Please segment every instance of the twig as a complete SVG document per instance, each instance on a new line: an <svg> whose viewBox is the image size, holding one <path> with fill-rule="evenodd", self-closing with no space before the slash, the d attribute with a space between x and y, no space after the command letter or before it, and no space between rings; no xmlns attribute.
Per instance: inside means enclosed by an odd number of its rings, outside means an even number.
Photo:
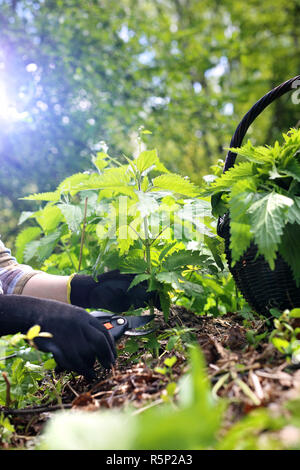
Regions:
<svg viewBox="0 0 300 470"><path fill-rule="evenodd" d="M80 271L82 259L83 246L84 242L85 232L86 223L87 209L88 197L86 197L85 200L84 212L83 225L81 236L80 253L79 257L78 272Z"/></svg>
<svg viewBox="0 0 300 470"><path fill-rule="evenodd" d="M249 375L251 381L255 390L256 396L257 394L258 399L262 401L264 398L264 393L262 388L258 377L253 371L254 370L250 370Z"/></svg>
<svg viewBox="0 0 300 470"><path fill-rule="evenodd" d="M114 393L113 391L109 390L107 391L102 391L95 393L97 394L92 395L92 398L95 398L102 395L110 394Z"/></svg>
<svg viewBox="0 0 300 470"><path fill-rule="evenodd" d="M259 406L261 403L261 401L256 395L249 387L247 384L240 379L238 378L237 377L234 381L241 389L248 398L252 401L255 406Z"/></svg>
<svg viewBox="0 0 300 470"><path fill-rule="evenodd" d="M31 408L17 409L0 407L0 412L4 414L5 415L20 415L35 414L47 412L50 412L63 409L67 409L72 407L72 406L71 402L70 404L57 405L49 406L50 407L45 406L33 407Z"/></svg>
<svg viewBox="0 0 300 470"><path fill-rule="evenodd" d="M67 381L66 385L77 398L79 395Z"/></svg>
<svg viewBox="0 0 300 470"><path fill-rule="evenodd" d="M212 390L212 394L216 399L217 397L217 393L220 388L225 384L230 375L230 372L227 373L221 376L217 382L214 386Z"/></svg>
<svg viewBox="0 0 300 470"><path fill-rule="evenodd" d="M137 410L132 413L134 415L140 414L141 413L148 409L158 405L162 403L163 403L163 398L162 400L161 398L157 400L144 407Z"/></svg>
<svg viewBox="0 0 300 470"><path fill-rule="evenodd" d="M2 361L6 361L4 360L9 359L17 356L17 353L12 353L12 354L5 356L4 356L0 358L0 362Z"/></svg>

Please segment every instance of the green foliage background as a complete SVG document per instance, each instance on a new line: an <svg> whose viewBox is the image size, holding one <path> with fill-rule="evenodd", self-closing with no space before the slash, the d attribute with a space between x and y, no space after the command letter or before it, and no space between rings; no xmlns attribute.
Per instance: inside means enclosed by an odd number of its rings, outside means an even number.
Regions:
<svg viewBox="0 0 300 470"><path fill-rule="evenodd" d="M0 115L0 149L1 235L8 243L16 233L16 219L13 214L28 206L17 198L33 192L52 190L63 178L89 166L90 154L99 150L101 140L109 142L111 156L132 152L134 137L141 124L152 131L151 146L157 148L161 159L170 170L189 176L196 184L211 165L224 156L223 148L229 145L231 135L242 116L256 100L277 84L299 73L299 25L300 0L266 2L251 0L247 3L229 0L215 1L201 0L123 0L84 0L0 0L0 82L4 83L12 105L21 113L27 111L26 118L13 121ZM297 124L299 116L289 97L284 97L263 114L249 132L253 144L271 144L280 133ZM29 64L36 64L36 71L30 70Z"/></svg>

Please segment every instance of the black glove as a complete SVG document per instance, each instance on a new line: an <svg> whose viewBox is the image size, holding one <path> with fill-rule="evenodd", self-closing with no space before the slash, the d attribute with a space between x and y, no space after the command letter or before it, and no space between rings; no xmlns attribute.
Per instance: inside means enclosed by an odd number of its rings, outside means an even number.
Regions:
<svg viewBox="0 0 300 470"><path fill-rule="evenodd" d="M93 368L96 357L105 368L109 369L115 361L116 355L114 340L103 325L95 318L81 308L52 300L46 300L27 296L11 295L0 295L0 336L18 333L25 333L34 325L40 325L41 331L50 333L54 336L50 338L42 337L37 337L33 340L37 347L43 351L52 353L60 369L71 371L72 370L90 379L96 377Z"/></svg>
<svg viewBox="0 0 300 470"><path fill-rule="evenodd" d="M147 284L145 281L128 290L129 287L136 274L121 274L117 269L97 276L97 281L94 280L92 276L76 274L71 281L71 285L70 298L71 304L86 308L102 308L115 313L120 313L128 311L130 307L137 308L144 307L152 301L154 306L160 308L159 296L156 291L147 292Z"/></svg>

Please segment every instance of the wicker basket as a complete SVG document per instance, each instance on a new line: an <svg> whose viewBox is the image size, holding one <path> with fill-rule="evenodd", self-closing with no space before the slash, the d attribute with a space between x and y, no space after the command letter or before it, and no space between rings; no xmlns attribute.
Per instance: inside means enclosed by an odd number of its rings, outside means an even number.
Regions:
<svg viewBox="0 0 300 470"><path fill-rule="evenodd" d="M253 242L241 258L232 268L231 264L230 235L229 225L230 215L228 212L223 218L219 218L218 225L218 235L225 239L225 252L229 267L238 288L252 308L258 313L268 315L270 308L278 308L279 310L290 309L296 307L300 307L300 289L296 285L290 268L283 258L278 254L275 264L275 269L272 271L263 256L257 256L257 247ZM237 148L241 146L244 137L250 125L265 108L276 99L288 92L295 90L296 81L300 80L300 75L283 83L272 90L258 101L248 112L244 117L238 126L232 138L230 145L231 148ZM223 172L225 172L234 165L236 157L236 153L229 151L226 158Z"/></svg>

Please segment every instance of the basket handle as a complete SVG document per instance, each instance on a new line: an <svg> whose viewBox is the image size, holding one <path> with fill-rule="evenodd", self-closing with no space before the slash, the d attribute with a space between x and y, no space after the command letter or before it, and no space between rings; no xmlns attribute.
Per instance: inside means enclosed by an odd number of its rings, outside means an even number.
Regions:
<svg viewBox="0 0 300 470"><path fill-rule="evenodd" d="M248 129L252 123L261 113L266 107L278 98L288 92L297 89L293 84L294 82L299 81L300 86L300 75L284 82L270 91L254 104L253 106L246 114L240 122L231 140L230 144L230 148L237 148L241 146L244 137ZM226 157L223 173L234 166L237 154L229 150Z"/></svg>

